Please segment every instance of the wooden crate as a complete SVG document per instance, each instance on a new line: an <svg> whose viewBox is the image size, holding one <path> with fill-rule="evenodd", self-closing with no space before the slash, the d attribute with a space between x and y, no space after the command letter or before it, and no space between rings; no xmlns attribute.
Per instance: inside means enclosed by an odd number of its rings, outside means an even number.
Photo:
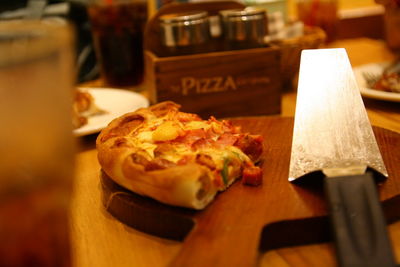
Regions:
<svg viewBox="0 0 400 267"><path fill-rule="evenodd" d="M157 56L156 32L158 27L156 24L157 14L151 23L155 24L146 37L152 37L151 45L147 42L145 54L146 70L146 86L149 90L150 102L155 103L167 100L171 100L182 105L182 111L197 113L205 118L211 115L218 117L230 117L275 114L281 113L280 47L269 47L188 55L167 57L161 57ZM174 4L173 12L177 7L190 5L193 10L205 9L212 14L216 10L208 7L214 3L210 2L200 7L195 4ZM218 9L224 8L226 2L215 2L219 4ZM160 9L161 14L167 13L164 9Z"/></svg>

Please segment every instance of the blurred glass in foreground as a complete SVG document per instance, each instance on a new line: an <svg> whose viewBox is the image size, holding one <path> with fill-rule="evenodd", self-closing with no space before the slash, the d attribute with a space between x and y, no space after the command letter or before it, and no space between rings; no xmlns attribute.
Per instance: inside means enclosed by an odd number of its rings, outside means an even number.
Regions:
<svg viewBox="0 0 400 267"><path fill-rule="evenodd" d="M71 98L74 74L72 70L73 63L72 38L71 30L67 25L36 21L10 21L0 23L0 120L2 124L0 134L0 266L70 266L69 223L69 203L72 186L74 145L72 133L71 114Z"/></svg>

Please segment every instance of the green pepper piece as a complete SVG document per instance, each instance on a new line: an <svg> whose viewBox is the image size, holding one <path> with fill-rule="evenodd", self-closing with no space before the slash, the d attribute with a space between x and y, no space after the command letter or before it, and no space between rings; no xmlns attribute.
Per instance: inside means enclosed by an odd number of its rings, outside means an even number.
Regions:
<svg viewBox="0 0 400 267"><path fill-rule="evenodd" d="M223 167L221 171L221 175L223 179L224 184L225 186L228 185L228 174L229 174L228 170L229 158L225 158L224 160Z"/></svg>

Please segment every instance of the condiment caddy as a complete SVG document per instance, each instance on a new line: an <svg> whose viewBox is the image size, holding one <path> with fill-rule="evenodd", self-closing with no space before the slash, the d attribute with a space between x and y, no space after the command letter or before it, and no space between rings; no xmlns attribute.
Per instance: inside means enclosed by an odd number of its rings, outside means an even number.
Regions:
<svg viewBox="0 0 400 267"><path fill-rule="evenodd" d="M212 114L218 117L249 116L259 115L276 114L280 113L281 101L280 48L264 44L262 38L266 34L265 13L255 9L246 10L244 5L237 2L224 1L216 2L181 3L173 3L163 6L151 19L148 23L145 34L145 49L146 85L149 91L150 102L155 103L167 100L172 100L182 105L182 110L188 112L194 112L206 117ZM221 30L218 35L207 31L210 27L208 18L217 16L220 20ZM256 31L243 30L252 28ZM247 17L241 22L243 16Z"/></svg>

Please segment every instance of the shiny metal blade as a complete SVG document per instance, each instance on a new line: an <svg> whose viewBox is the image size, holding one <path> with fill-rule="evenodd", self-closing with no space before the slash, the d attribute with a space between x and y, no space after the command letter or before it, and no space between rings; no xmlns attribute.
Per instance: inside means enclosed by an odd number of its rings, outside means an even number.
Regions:
<svg viewBox="0 0 400 267"><path fill-rule="evenodd" d="M384 175L388 175L373 133L345 48L338 49L325 49L303 50L301 59L295 117L290 164L289 180L292 181L304 175L314 171L323 171L327 176L350 175L364 172L367 166L372 168Z"/></svg>

